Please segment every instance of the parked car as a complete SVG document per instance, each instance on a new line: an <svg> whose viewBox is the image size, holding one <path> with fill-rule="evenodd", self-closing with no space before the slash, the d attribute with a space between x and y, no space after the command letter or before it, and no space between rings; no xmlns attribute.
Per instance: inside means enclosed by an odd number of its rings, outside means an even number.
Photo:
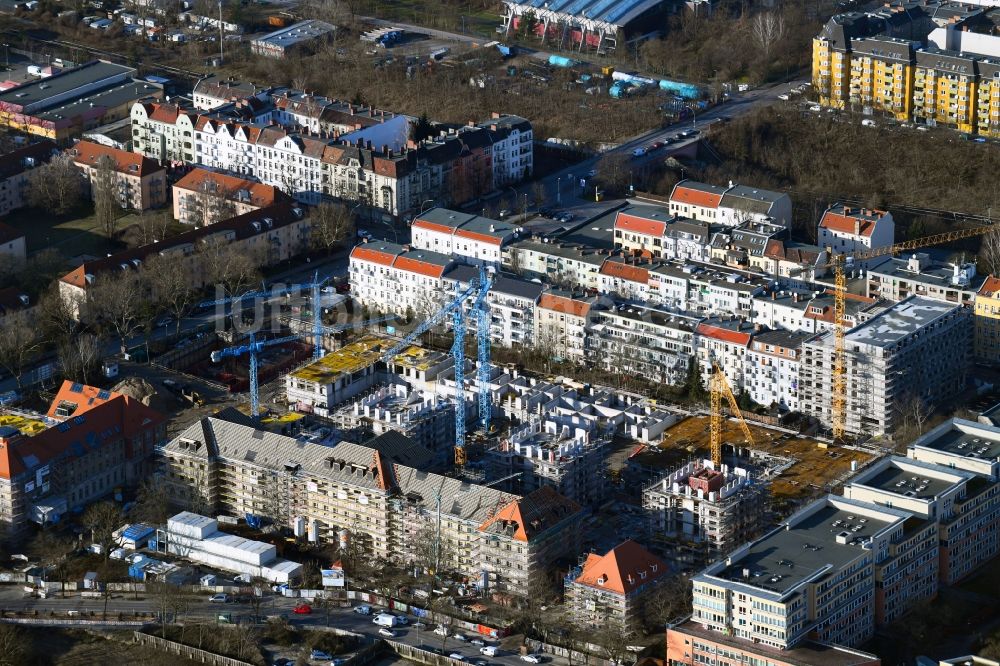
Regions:
<svg viewBox="0 0 1000 666"><path fill-rule="evenodd" d="M506 208L499 211L499 215L500 219L502 219L510 215L511 215L511 210Z"/></svg>
<svg viewBox="0 0 1000 666"><path fill-rule="evenodd" d="M790 97L788 94L782 94L778 96L778 99L784 101L789 101Z"/></svg>
<svg viewBox="0 0 1000 666"><path fill-rule="evenodd" d="M476 637L471 640L470 643L477 646L485 646L485 642L483 639Z"/></svg>
<svg viewBox="0 0 1000 666"><path fill-rule="evenodd" d="M353 610L353 612L363 615L370 615L372 612L372 607L366 604L357 606Z"/></svg>
<svg viewBox="0 0 1000 666"><path fill-rule="evenodd" d="M633 157L640 157L646 155L647 151L647 147L639 147L634 149L632 153Z"/></svg>
<svg viewBox="0 0 1000 666"><path fill-rule="evenodd" d="M519 656L522 661L534 664L538 664L542 663L542 656L538 654L527 654Z"/></svg>
<svg viewBox="0 0 1000 666"><path fill-rule="evenodd" d="M809 107L810 112L815 112L817 113L821 111L821 109L820 105L813 105Z"/></svg>
<svg viewBox="0 0 1000 666"><path fill-rule="evenodd" d="M301 603L293 608L293 613L298 614L307 615L312 613L312 609L310 605L306 603Z"/></svg>
<svg viewBox="0 0 1000 666"><path fill-rule="evenodd" d="M469 640L468 639L464 634L460 633L456 633L451 637L455 640L462 642L466 642Z"/></svg>
<svg viewBox="0 0 1000 666"><path fill-rule="evenodd" d="M655 141L650 147L650 149L655 150L661 148L665 145L663 141Z"/></svg>
<svg viewBox="0 0 1000 666"><path fill-rule="evenodd" d="M208 598L210 602L228 603L229 599L229 595L225 593L217 593Z"/></svg>
<svg viewBox="0 0 1000 666"><path fill-rule="evenodd" d="M321 650L313 649L310 654L310 660L321 660L328 661L333 659L333 656Z"/></svg>
<svg viewBox="0 0 1000 666"><path fill-rule="evenodd" d="M448 655L450 657L449 658L461 661L465 661L465 656L460 653L456 652L453 652Z"/></svg>
<svg viewBox="0 0 1000 666"><path fill-rule="evenodd" d="M448 636L448 628L444 625L438 625L432 632L440 636Z"/></svg>
<svg viewBox="0 0 1000 666"><path fill-rule="evenodd" d="M419 630L421 630L425 629L427 625L425 623L418 621L412 625L412 628Z"/></svg>
<svg viewBox="0 0 1000 666"><path fill-rule="evenodd" d="M395 632L391 630L384 627L380 627L378 631L378 635L388 638L395 638L396 636Z"/></svg>
<svg viewBox="0 0 1000 666"><path fill-rule="evenodd" d="M480 653L488 657L496 657L499 649L498 646L490 645L479 648Z"/></svg>

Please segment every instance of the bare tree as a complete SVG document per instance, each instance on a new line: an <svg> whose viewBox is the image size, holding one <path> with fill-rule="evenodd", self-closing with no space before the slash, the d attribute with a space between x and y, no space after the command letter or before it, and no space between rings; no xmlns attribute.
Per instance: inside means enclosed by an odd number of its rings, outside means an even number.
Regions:
<svg viewBox="0 0 1000 666"><path fill-rule="evenodd" d="M310 241L312 246L330 253L335 246L353 238L354 226L353 216L346 205L339 203L324 202L315 207L310 213Z"/></svg>
<svg viewBox="0 0 1000 666"><path fill-rule="evenodd" d="M55 574L59 583L65 582L68 559L76 550L76 543L71 539L63 537L48 529L44 529L35 537L29 545L29 552L38 557L44 567L51 569ZM64 592L61 588L61 597Z"/></svg>
<svg viewBox="0 0 1000 666"><path fill-rule="evenodd" d="M146 523L152 525L163 525L173 513L171 509L170 498L165 485L161 477L155 476L143 481L138 490L136 503L130 512L130 517L138 522Z"/></svg>
<svg viewBox="0 0 1000 666"><path fill-rule="evenodd" d="M198 247L205 272L206 281L221 286L226 295L235 295L241 293L260 280L259 268L266 262L261 252L238 247L223 240L207 240Z"/></svg>
<svg viewBox="0 0 1000 666"><path fill-rule="evenodd" d="M785 32L785 22L783 16L775 10L768 12L762 12L755 15L751 23L751 32L755 41L763 56L765 64L769 64L770 54L777 42L781 40Z"/></svg>
<svg viewBox="0 0 1000 666"><path fill-rule="evenodd" d="M622 664L628 652L628 646L631 642L634 633L620 621L609 618L595 633L593 642L600 646L605 658L617 664Z"/></svg>
<svg viewBox="0 0 1000 666"><path fill-rule="evenodd" d="M101 158L91 173L90 180L91 192L94 204L95 216L101 228L108 239L113 240L117 234L118 220L123 206L128 204L119 195L119 180L115 161L110 157L106 156Z"/></svg>
<svg viewBox="0 0 1000 666"><path fill-rule="evenodd" d="M35 322L23 311L17 311L7 316L0 339L0 365L14 377L19 390L22 386L22 377L25 368L42 344L39 330Z"/></svg>
<svg viewBox="0 0 1000 666"><path fill-rule="evenodd" d="M227 634L229 641L229 648L235 654L237 658L246 661L255 661L259 658L259 637L257 629L252 625L248 624L232 626Z"/></svg>
<svg viewBox="0 0 1000 666"><path fill-rule="evenodd" d="M982 241L978 255L982 260L984 265L981 267L993 274L1000 274L1000 226L982 237Z"/></svg>
<svg viewBox="0 0 1000 666"><path fill-rule="evenodd" d="M90 379L100 366L103 354L103 349L100 339L94 335L85 333L80 335L76 339L66 338L58 343L57 350L59 361L65 377L86 384L90 383Z"/></svg>
<svg viewBox="0 0 1000 666"><path fill-rule="evenodd" d="M240 194L224 186L209 174L199 185L198 191L184 198L186 210L182 221L200 226L208 226L230 218L236 215L237 208L235 199Z"/></svg>
<svg viewBox="0 0 1000 666"><path fill-rule="evenodd" d="M70 211L78 205L82 199L84 181L80 171L68 155L54 156L49 163L31 171L28 177L27 198L29 205L45 210L56 215L62 215Z"/></svg>
<svg viewBox="0 0 1000 666"><path fill-rule="evenodd" d="M0 666L16 666L27 663L31 663L30 637L17 625L3 624L0 627Z"/></svg>
<svg viewBox="0 0 1000 666"><path fill-rule="evenodd" d="M54 285L42 294L35 309L34 320L44 339L50 342L68 341L77 329L78 323L74 317L71 309L59 292L58 285Z"/></svg>
<svg viewBox="0 0 1000 666"><path fill-rule="evenodd" d="M82 523L86 528L90 529L93 542L101 548L101 555L105 560L109 559L112 548L115 544L114 532L124 524L124 515L119 505L109 501L103 501L89 506L83 516Z"/></svg>
<svg viewBox="0 0 1000 666"><path fill-rule="evenodd" d="M253 616L254 622L260 622L260 611L270 588L270 581L260 576L253 576L249 587L250 591L248 600L253 611Z"/></svg>
<svg viewBox="0 0 1000 666"><path fill-rule="evenodd" d="M177 257L165 255L154 255L148 259L144 266L143 278L150 289L151 295L157 304L171 314L175 320L176 331L180 330L181 319L188 313L194 302L196 294L193 290L189 265Z"/></svg>
<svg viewBox="0 0 1000 666"><path fill-rule="evenodd" d="M140 328L140 315L146 304L141 290L142 286L137 274L127 268L124 273L107 275L99 278L87 292L88 301L86 305L87 317L89 322L110 333L114 333L119 341L122 354L126 351L128 339Z"/></svg>
<svg viewBox="0 0 1000 666"><path fill-rule="evenodd" d="M685 616L690 613L692 601L692 585L689 577L682 575L677 575L669 578L647 593L643 600L641 617L646 621L649 631L661 631L668 622Z"/></svg>

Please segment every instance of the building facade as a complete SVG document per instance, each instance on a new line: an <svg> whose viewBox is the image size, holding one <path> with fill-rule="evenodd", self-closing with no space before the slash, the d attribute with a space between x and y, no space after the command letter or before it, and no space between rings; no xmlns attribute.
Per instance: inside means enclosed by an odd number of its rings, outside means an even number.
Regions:
<svg viewBox="0 0 1000 666"><path fill-rule="evenodd" d="M97 182L100 178L110 178L114 180L110 185L118 203L122 208L140 211L163 206L167 201L167 181L165 168L152 160L139 155L88 141L79 141L68 151L74 163L80 169L89 185L90 193L92 197L97 195L101 187Z"/></svg>

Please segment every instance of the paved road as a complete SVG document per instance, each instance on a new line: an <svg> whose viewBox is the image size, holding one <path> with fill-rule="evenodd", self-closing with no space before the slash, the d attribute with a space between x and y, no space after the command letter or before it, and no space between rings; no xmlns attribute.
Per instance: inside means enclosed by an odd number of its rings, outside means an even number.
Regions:
<svg viewBox="0 0 1000 666"><path fill-rule="evenodd" d="M21 586L0 586L0 608L8 610L36 610L43 613L51 611L61 614L69 611L103 613L104 600L77 597L44 599L22 599ZM479 657L479 647L452 637L443 637L434 633L432 624L424 628L398 627L394 630L397 635L396 640L412 646L429 646L444 650L446 654L457 652L468 658ZM328 624L326 611L315 610L311 615L301 615L291 612L301 600L269 595L261 606L261 615L286 615L292 624L305 627L322 627ZM220 613L231 614L234 620L252 615L253 609L249 604L213 603L207 601L210 594L192 595L190 608L185 614L185 618L215 621ZM378 640L377 626L372 623L372 616L364 616L345 608L334 608L329 612L329 626L365 635ZM143 612L157 612L155 599L136 600L128 594L108 600L108 614ZM518 637L510 637L500 645L501 650L496 657L488 658L491 663L507 666L524 666L517 654ZM562 666L567 663L564 659L550 656L546 660L547 665ZM473 633L451 630L449 634L462 633L470 638L476 637ZM418 620L410 615L411 624Z"/></svg>

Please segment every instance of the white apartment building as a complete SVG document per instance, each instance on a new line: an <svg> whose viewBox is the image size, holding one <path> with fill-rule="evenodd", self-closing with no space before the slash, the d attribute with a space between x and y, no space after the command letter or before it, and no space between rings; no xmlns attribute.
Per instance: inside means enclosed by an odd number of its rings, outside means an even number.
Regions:
<svg viewBox="0 0 1000 666"><path fill-rule="evenodd" d="M681 180L672 190L669 200L669 209L672 214L701 221L735 227L750 222L772 222L787 228L791 223L792 209L791 200L787 194L753 187L737 185L730 181L727 187L690 180Z"/></svg>
<svg viewBox="0 0 1000 666"><path fill-rule="evenodd" d="M710 228L709 223L674 214L663 207L645 206L627 206L616 214L614 224L614 245L629 254L651 259L660 259L684 261L707 261L709 257Z"/></svg>
<svg viewBox="0 0 1000 666"><path fill-rule="evenodd" d="M535 317L533 338L536 346L552 350L553 356L569 360L576 363L583 363L586 354L587 324L596 298L575 296L566 292L549 291L541 294L535 310Z"/></svg>
<svg viewBox="0 0 1000 666"><path fill-rule="evenodd" d="M755 332L747 353L745 367L746 371L745 388L751 398L757 403L766 407L777 406L781 411L795 412L799 411L799 382L802 344L810 336L805 333L782 330Z"/></svg>
<svg viewBox="0 0 1000 666"><path fill-rule="evenodd" d="M493 283L486 297L490 318L490 338L493 343L509 348L517 346L529 346L533 344L533 338L535 319L535 306L547 286L505 274L494 275ZM464 290L479 274L479 269L465 265L456 265L444 275L445 288L452 292ZM472 304L471 300L463 304L470 330L474 330L478 323L471 315Z"/></svg>
<svg viewBox="0 0 1000 666"><path fill-rule="evenodd" d="M867 251L890 246L894 243L894 222L891 212L855 207L837 202L825 211L818 225L817 245L832 250L833 254L861 254ZM866 266L869 262L861 261L856 262L856 266Z"/></svg>
<svg viewBox="0 0 1000 666"><path fill-rule="evenodd" d="M370 309L402 315L409 313L423 319L434 313L450 299L454 292L449 290L443 279L444 273L456 264L451 256L427 250L414 250L386 241L359 244L352 250L349 261L349 277L353 298Z"/></svg>
<svg viewBox="0 0 1000 666"><path fill-rule="evenodd" d="M248 98L262 93L266 95L267 91L250 82L239 80L233 77L208 76L198 81L194 86L192 98L195 110L210 110L239 100Z"/></svg>
<svg viewBox="0 0 1000 666"><path fill-rule="evenodd" d="M477 127L488 132L489 140L488 154L491 158L493 169L493 183L496 190L527 179L534 172L533 151L533 129L531 123L523 117L505 114L493 113L490 119L479 123Z"/></svg>
<svg viewBox="0 0 1000 666"><path fill-rule="evenodd" d="M469 261L474 264L485 263L499 265L503 258L503 248L518 237L518 228L504 222L441 208L434 208L418 215L411 224L411 243L414 248L430 250L443 254L451 254Z"/></svg>
<svg viewBox="0 0 1000 666"><path fill-rule="evenodd" d="M630 259L629 257L613 256L605 260L600 269L598 290L603 294L610 294L626 300L641 302L651 301L650 269L654 266L636 259Z"/></svg>
<svg viewBox="0 0 1000 666"><path fill-rule="evenodd" d="M795 646L812 633L822 642L856 647L874 634L875 566L889 558L892 545L908 544L906 523L909 513L831 495L810 504L764 536L740 548L693 578L693 621L706 626L711 631L782 650ZM919 552L923 544L909 546ZM924 537L933 540L933 533Z"/></svg>
<svg viewBox="0 0 1000 666"><path fill-rule="evenodd" d="M600 287L600 271L605 261L611 255L609 250L584 247L577 244L562 242L543 237L515 241L505 248L503 254L503 264L506 269L526 277L540 279L550 284L566 288L576 287L597 291Z"/></svg>
<svg viewBox="0 0 1000 666"><path fill-rule="evenodd" d="M717 365L723 371L734 394L745 389L747 354L752 336L755 332L754 325L732 316L723 318L716 317L701 321L695 329L697 354L702 377L707 386L713 371L713 365Z"/></svg>
<svg viewBox="0 0 1000 666"><path fill-rule="evenodd" d="M609 371L628 374L667 384L681 384L687 379L689 361L696 349L696 329L700 318L683 313L677 313L655 307L632 304L612 305L591 310L590 323L586 331L586 358L589 365Z"/></svg>
<svg viewBox="0 0 1000 666"><path fill-rule="evenodd" d="M927 253L916 253L906 258L886 258L879 263L871 261L867 272L866 287L868 296L900 301L911 295L923 296L947 302L971 306L987 276L977 275L975 262L945 264L932 261Z"/></svg>
<svg viewBox="0 0 1000 666"><path fill-rule="evenodd" d="M964 388L966 367L971 354L972 319L968 310L959 306L922 297L912 296L847 331L845 344L847 397L845 427L848 432L890 436L899 424L898 406L905 400L914 399L931 404L954 395ZM825 425L831 425L834 342L832 331L816 334L804 343L799 383L801 412L818 418Z"/></svg>

